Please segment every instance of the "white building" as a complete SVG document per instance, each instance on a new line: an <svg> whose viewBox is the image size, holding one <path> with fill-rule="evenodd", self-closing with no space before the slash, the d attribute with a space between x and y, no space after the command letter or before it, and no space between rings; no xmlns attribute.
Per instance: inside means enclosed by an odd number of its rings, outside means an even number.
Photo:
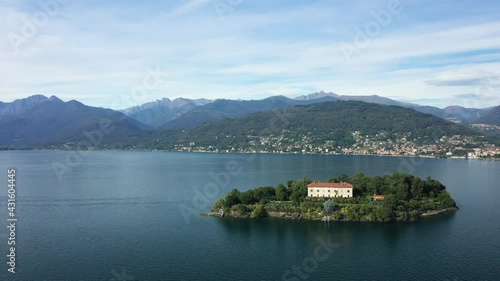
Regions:
<svg viewBox="0 0 500 281"><path fill-rule="evenodd" d="M308 185L308 197L340 197L349 198L353 197L353 185L348 183L343 182L339 183L333 183L315 182L317 183L312 183Z"/></svg>

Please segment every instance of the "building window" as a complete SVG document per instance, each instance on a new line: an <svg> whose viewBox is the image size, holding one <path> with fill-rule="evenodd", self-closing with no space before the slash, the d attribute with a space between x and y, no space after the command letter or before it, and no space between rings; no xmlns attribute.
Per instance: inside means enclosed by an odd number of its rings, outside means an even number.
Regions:
<svg viewBox="0 0 500 281"><path fill-rule="evenodd" d="M319 192L319 190L316 191Z"/></svg>
<svg viewBox="0 0 500 281"><path fill-rule="evenodd" d="M328 192L332 191L330 190L329 188Z"/></svg>

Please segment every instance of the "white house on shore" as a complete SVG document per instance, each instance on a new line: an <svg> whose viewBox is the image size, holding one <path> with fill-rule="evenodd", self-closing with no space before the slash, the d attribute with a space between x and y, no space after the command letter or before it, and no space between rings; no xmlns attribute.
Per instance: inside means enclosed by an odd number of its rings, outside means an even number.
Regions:
<svg viewBox="0 0 500 281"><path fill-rule="evenodd" d="M308 197L340 197L349 198L353 197L353 185L348 183L343 182L339 183L334 183L316 182L308 185Z"/></svg>

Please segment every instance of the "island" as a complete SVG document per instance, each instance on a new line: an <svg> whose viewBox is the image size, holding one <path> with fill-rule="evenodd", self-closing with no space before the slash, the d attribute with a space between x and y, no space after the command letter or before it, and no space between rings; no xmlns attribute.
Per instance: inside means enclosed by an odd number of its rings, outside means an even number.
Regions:
<svg viewBox="0 0 500 281"><path fill-rule="evenodd" d="M451 198L444 185L438 181L429 177L425 179L406 173L395 173L391 175L377 176L369 176L359 173L351 177L345 174L338 177L331 178L326 182L314 181L305 177L298 180L291 180L275 187L269 186L252 189L243 192L235 189L227 193L224 199L217 200L209 213L204 214L210 216L249 218L255 219L268 217L273 218L336 221L387 222L415 221L421 218L437 215L458 210L455 200Z"/></svg>

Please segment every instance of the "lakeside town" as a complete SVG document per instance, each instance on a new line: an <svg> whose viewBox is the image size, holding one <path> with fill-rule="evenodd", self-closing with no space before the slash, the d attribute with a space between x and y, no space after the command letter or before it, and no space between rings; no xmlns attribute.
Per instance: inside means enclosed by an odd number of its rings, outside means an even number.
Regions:
<svg viewBox="0 0 500 281"><path fill-rule="evenodd" d="M425 143L419 138L412 138L412 133L395 134L389 138L387 133L382 132L374 135L364 135L357 131L351 132L354 143L350 146L337 145L335 141L325 140L321 142L304 134L294 138L284 131L277 135L265 136L247 136L247 142L223 147L210 145L205 147L192 142L175 145L175 151L198 152L218 152L265 153L288 154L321 154L344 155L375 155L398 156L414 156L444 158L481 159L500 159L500 148L484 140L484 137L455 135L448 137L442 136ZM235 138L229 135L225 138Z"/></svg>

